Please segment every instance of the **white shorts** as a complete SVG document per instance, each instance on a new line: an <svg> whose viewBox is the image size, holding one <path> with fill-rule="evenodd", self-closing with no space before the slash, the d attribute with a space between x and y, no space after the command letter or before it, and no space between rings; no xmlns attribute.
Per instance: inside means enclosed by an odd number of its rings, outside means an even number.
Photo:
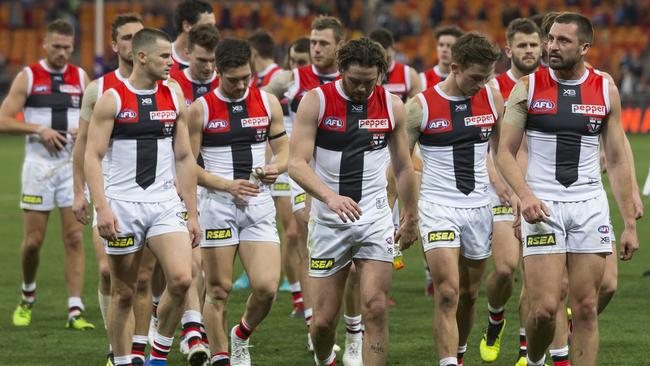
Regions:
<svg viewBox="0 0 650 366"><path fill-rule="evenodd" d="M500 199L493 187L489 184L488 193L490 198L493 217L493 221L496 222L504 221L513 222L514 220L513 210L511 206L503 204Z"/></svg>
<svg viewBox="0 0 650 366"><path fill-rule="evenodd" d="M50 211L56 208L67 207L71 207L74 199L72 164L69 160L57 163L46 163L34 161L24 161L22 171L22 190L20 205L21 209L25 209L39 211Z"/></svg>
<svg viewBox="0 0 650 366"><path fill-rule="evenodd" d="M108 199L109 206L118 221L120 231L118 240L113 242L104 239L105 252L109 255L122 255L136 252L142 249L147 239L172 232L181 232L188 233L187 226L187 212L185 206L178 197L170 200L161 202L136 202Z"/></svg>
<svg viewBox="0 0 650 366"><path fill-rule="evenodd" d="M279 236L276 226L276 212L274 202L270 200L259 204L245 205L235 205L232 201L227 202L211 193L207 193L202 200L201 214L199 218L201 228L204 233L200 246L204 248L237 245L242 241L252 241L280 243Z"/></svg>
<svg viewBox="0 0 650 366"><path fill-rule="evenodd" d="M327 277L332 275L349 264L354 259L360 259L373 260L392 263L394 250L394 230L391 215L387 214L373 223L358 225L327 225L316 222L314 219L310 219L308 227L308 243L310 259L309 276L314 277Z"/></svg>
<svg viewBox="0 0 650 366"><path fill-rule="evenodd" d="M419 204L420 222L420 231L422 238L424 252L437 248L460 248L463 257L473 260L480 260L488 258L491 254L491 246L493 223L492 211L489 205L473 208L457 208L420 200Z"/></svg>
<svg viewBox="0 0 650 366"><path fill-rule="evenodd" d="M543 222L532 224L527 223L522 217L523 256L542 254L573 253L605 253L610 254L612 250L612 228L610 224L609 209L606 196L604 194L588 200L575 202L543 201L550 210L550 216Z"/></svg>
<svg viewBox="0 0 650 366"><path fill-rule="evenodd" d="M271 186L271 197L291 197L291 186L290 179L287 172L281 174Z"/></svg>
<svg viewBox="0 0 650 366"><path fill-rule="evenodd" d="M297 211L306 207L306 202L307 194L299 184L293 180L294 179L289 178L290 182L292 208L292 210L294 213Z"/></svg>

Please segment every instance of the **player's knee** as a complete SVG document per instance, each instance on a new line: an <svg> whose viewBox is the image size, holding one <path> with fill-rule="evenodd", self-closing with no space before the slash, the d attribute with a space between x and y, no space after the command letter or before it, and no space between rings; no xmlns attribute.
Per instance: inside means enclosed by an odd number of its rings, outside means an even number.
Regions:
<svg viewBox="0 0 650 366"><path fill-rule="evenodd" d="M63 238L64 244L68 249L79 250L83 247L83 236L81 230L71 230L64 233Z"/></svg>
<svg viewBox="0 0 650 366"><path fill-rule="evenodd" d="M515 273L517 267L517 263L511 263L507 261L503 261L497 262L495 260L494 267L494 275L499 283L509 283L513 281Z"/></svg>
<svg viewBox="0 0 650 366"><path fill-rule="evenodd" d="M460 288L458 294L458 302L461 303L470 305L475 303L477 301L478 297L478 291L474 289L470 288Z"/></svg>
<svg viewBox="0 0 650 366"><path fill-rule="evenodd" d="M578 321L592 321L596 319L597 315L597 297L586 297L582 299L575 299L572 305L572 310L573 318Z"/></svg>
<svg viewBox="0 0 650 366"><path fill-rule="evenodd" d="M299 240L299 232L297 226L298 225L293 224L288 226L287 227L284 232L285 240L286 243L297 243Z"/></svg>
<svg viewBox="0 0 650 366"><path fill-rule="evenodd" d="M383 295L372 297L372 298L364 302L362 308L363 312L363 316L364 322L370 323L372 324L385 323L387 316L387 296Z"/></svg>
<svg viewBox="0 0 650 366"><path fill-rule="evenodd" d="M616 291L617 289L618 284L618 280L616 275L613 276L607 275L607 272L604 277L600 287L599 292L601 296L605 296L612 297Z"/></svg>
<svg viewBox="0 0 650 366"><path fill-rule="evenodd" d="M563 300L567 299L569 291L569 283L567 275L566 277L565 275L562 281L561 286L560 298Z"/></svg>
<svg viewBox="0 0 650 366"><path fill-rule="evenodd" d="M539 323L545 324L554 323L556 316L557 306L549 302L544 303L540 303L533 305L533 307L530 311L530 315L533 317L536 324L541 324Z"/></svg>
<svg viewBox="0 0 650 366"><path fill-rule="evenodd" d="M208 282L206 288L206 296L218 300L227 300L232 289L232 281L224 282L212 283Z"/></svg>
<svg viewBox="0 0 650 366"><path fill-rule="evenodd" d="M253 295L258 301L272 303L275 298L277 291L277 282L271 281L267 281L270 283L267 283L255 286L252 289Z"/></svg>
<svg viewBox="0 0 650 366"><path fill-rule="evenodd" d="M111 297L117 300L118 307L123 308L131 308L135 299L135 289L130 286L121 286L117 287L111 287Z"/></svg>
<svg viewBox="0 0 650 366"><path fill-rule="evenodd" d="M435 294L437 295L437 304L441 309L448 310L456 309L458 304L459 298L459 289L455 287L448 284L442 284L437 286Z"/></svg>
<svg viewBox="0 0 650 366"><path fill-rule="evenodd" d="M23 244L23 250L29 255L37 255L43 243L44 239L44 233L38 232L32 232L25 237Z"/></svg>
<svg viewBox="0 0 650 366"><path fill-rule="evenodd" d="M175 274L171 276L167 280L167 291L173 296L184 296L188 290L191 285L192 279L191 273L183 273Z"/></svg>
<svg viewBox="0 0 650 366"><path fill-rule="evenodd" d="M110 286L111 279L110 272L109 268L107 263L100 263L99 266L99 277L100 283L104 286Z"/></svg>
<svg viewBox="0 0 650 366"><path fill-rule="evenodd" d="M311 327L313 327L314 332L318 334L326 334L334 332L336 328L338 322L336 320L334 316L330 317L320 316L315 312Z"/></svg>

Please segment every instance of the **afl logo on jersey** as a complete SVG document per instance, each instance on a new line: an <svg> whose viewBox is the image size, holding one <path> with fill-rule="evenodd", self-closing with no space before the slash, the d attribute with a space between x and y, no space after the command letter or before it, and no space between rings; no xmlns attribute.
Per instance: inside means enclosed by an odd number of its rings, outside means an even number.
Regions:
<svg viewBox="0 0 650 366"><path fill-rule="evenodd" d="M230 131L230 127L228 121L221 119L216 119L218 120L213 120L208 122L206 127L204 129L205 132L212 133L219 133L226 132Z"/></svg>
<svg viewBox="0 0 650 366"><path fill-rule="evenodd" d="M136 119L137 115L138 114L134 111L130 109L125 109L120 112L117 116L117 117L116 121L120 122L121 121L130 121Z"/></svg>
<svg viewBox="0 0 650 366"><path fill-rule="evenodd" d="M556 106L556 104L552 101L545 99L537 99L539 100L534 100L531 104L530 109L535 112L546 112L554 110Z"/></svg>
<svg viewBox="0 0 650 366"><path fill-rule="evenodd" d="M447 132L452 130L452 125L450 121L446 119L434 119L434 120L427 122L424 132L426 134L431 134Z"/></svg>
<svg viewBox="0 0 650 366"><path fill-rule="evenodd" d="M36 85L35 87L34 85L33 92L36 93L45 93L49 91L49 86L45 85Z"/></svg>
<svg viewBox="0 0 650 366"><path fill-rule="evenodd" d="M324 129L337 132L344 132L346 128L346 125L344 120L340 118L334 117L326 117L321 123L321 127L322 125Z"/></svg>

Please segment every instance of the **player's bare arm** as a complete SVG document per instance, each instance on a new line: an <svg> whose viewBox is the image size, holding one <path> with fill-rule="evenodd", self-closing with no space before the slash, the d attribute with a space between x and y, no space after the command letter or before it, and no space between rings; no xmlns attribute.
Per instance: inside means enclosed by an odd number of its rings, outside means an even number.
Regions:
<svg viewBox="0 0 650 366"><path fill-rule="evenodd" d="M287 91L290 84L293 80L293 74L292 70L286 70L279 72L277 76L273 77L268 84L261 89L275 96L279 99L282 99Z"/></svg>
<svg viewBox="0 0 650 366"><path fill-rule="evenodd" d="M609 178L612 183L612 189L625 224L624 230L619 241L620 245L620 256L622 260L628 260L632 258L634 252L638 249L639 245L636 230L636 224L635 209L632 194L632 187L630 169L631 163L626 151L624 133L621 122L621 109L620 96L616 85L609 79L609 93L611 109L607 122L603 130L602 141L608 164Z"/></svg>
<svg viewBox="0 0 650 366"><path fill-rule="evenodd" d="M420 127L422 122L423 116L423 112L421 104L419 98L412 98L408 100L405 106L406 111L405 124L405 129L407 134L408 140L408 144L409 152L412 157L414 150L415 146L418 141L420 134Z"/></svg>
<svg viewBox="0 0 650 366"><path fill-rule="evenodd" d="M489 179L499 197L502 204L510 204L510 198L512 192L496 168L494 158L498 150L499 138L499 131L502 125L504 113L504 105L503 98L499 90L491 85L491 83L485 87L490 88L498 117L494 126L494 130L489 142L490 152L486 158L486 162Z"/></svg>
<svg viewBox="0 0 650 366"><path fill-rule="evenodd" d="M509 98L508 106L503 119L499 133L499 145L497 151L497 167L507 182L521 201L521 207L520 211L526 221L530 223L535 223L543 220L545 217L550 215L550 211L545 204L535 197L525 181L524 176L516 160L516 157L521 145L524 136L527 112L527 104L528 82L526 78L522 78L514 87Z"/></svg>
<svg viewBox="0 0 650 366"><path fill-rule="evenodd" d="M117 240L119 229L118 221L109 206L105 195L104 186L104 181L101 162L105 154L109 144L117 108L117 101L114 92L108 92L101 96L95 105L88 130L87 146L84 158L84 171L93 202L97 213L97 226L100 236L108 240Z"/></svg>
<svg viewBox="0 0 650 366"><path fill-rule="evenodd" d="M409 69L409 77L411 88L409 92L408 97L411 98L413 97L424 90L423 86L421 84L421 80L416 71L412 67L410 68Z"/></svg>
<svg viewBox="0 0 650 366"><path fill-rule="evenodd" d="M189 137L187 117L187 110L184 103L184 97L179 85L175 82L170 82L169 85L172 91L176 93L179 107L179 114L176 121L173 146L176 164L177 179L180 187L181 195L185 204L188 214L187 228L190 233L193 247L199 245L201 237L201 233L198 222L198 216L196 204L196 159L192 152Z"/></svg>
<svg viewBox="0 0 650 366"><path fill-rule="evenodd" d="M306 192L315 198L327 204L332 211L336 212L345 224L348 220L355 221L361 217L361 209L355 201L348 197L338 195L330 189L317 177L310 164L314 151L320 103L317 93L313 90L306 94L299 105L290 144L291 155L289 159L289 174Z"/></svg>
<svg viewBox="0 0 650 366"><path fill-rule="evenodd" d="M269 130L269 144L274 157L273 161L264 168L264 176L259 178L266 184L274 184L279 175L287 171L289 152L289 144L283 121L283 115L282 108L277 98L272 95L268 95L268 100L271 111L271 118Z"/></svg>
<svg viewBox="0 0 650 366"><path fill-rule="evenodd" d="M395 240L400 241L400 245L401 249L407 249L418 237L418 222L419 216L417 202L419 195L408 142L408 137L406 132L405 117L405 106L397 96L391 94L395 127L389 140L388 145L391 157L392 167L396 180L398 195L403 201L402 217L400 219L400 227L396 235Z"/></svg>
<svg viewBox="0 0 650 366"><path fill-rule="evenodd" d="M17 120L16 117L22 111L26 101L28 93L28 80L25 72L21 71L14 80L6 97L0 106L0 133L15 134L38 134L44 144L53 155L57 151L62 150L67 142L65 136L50 128L27 121L23 122Z"/></svg>

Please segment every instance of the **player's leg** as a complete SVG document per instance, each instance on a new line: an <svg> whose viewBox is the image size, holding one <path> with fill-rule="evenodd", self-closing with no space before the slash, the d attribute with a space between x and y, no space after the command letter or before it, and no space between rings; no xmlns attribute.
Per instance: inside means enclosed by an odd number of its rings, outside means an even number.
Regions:
<svg viewBox="0 0 650 366"><path fill-rule="evenodd" d="M100 237L95 223L93 222L91 232L91 236L98 268L98 290L97 294L100 311L104 325L108 336L108 317L107 319L108 308L110 301L110 272L108 264L108 259L103 246L103 239ZM109 342L108 359L112 361L113 355L112 348ZM93 213L93 221L96 216L96 213Z"/></svg>
<svg viewBox="0 0 650 366"><path fill-rule="evenodd" d="M560 304L557 311L556 317L554 337L549 347L549 353L552 359L554 366L565 366L569 365L569 323L568 314L569 308L567 308L569 291L568 284L568 273L565 269L562 281L560 300Z"/></svg>
<svg viewBox="0 0 650 366"><path fill-rule="evenodd" d="M336 356L332 349L334 345L336 336L336 330L339 319L345 284L348 274L349 264L336 272L326 277L311 277L310 282L312 294L314 315L310 329L311 338L314 346L314 356L318 365L334 365ZM317 271L312 269L310 273Z"/></svg>
<svg viewBox="0 0 650 366"><path fill-rule="evenodd" d="M300 256L299 247L302 243L299 236L298 225L292 211L290 196L281 196L275 198L275 206L283 228L282 241L282 262L285 275L291 288L293 309L291 316L300 318L304 317L304 302L300 280L301 274L301 266L305 264Z"/></svg>
<svg viewBox="0 0 650 366"><path fill-rule="evenodd" d="M21 287L22 293L22 297L20 302L13 314L13 324L16 326L28 326L31 322L31 310L35 301L36 281L36 277L40 256L40 250L43 244L46 229L49 216L49 211L40 211L24 209L23 218L23 241L21 245L21 255L22 275L23 279Z"/></svg>
<svg viewBox="0 0 650 366"><path fill-rule="evenodd" d="M618 274L617 255L608 255L606 258L605 270L602 282L599 290L598 303L598 314L602 313L608 305L617 290L618 278ZM613 253L617 253L615 240L612 240L612 249ZM614 235L611 231L611 238L614 239Z"/></svg>
<svg viewBox="0 0 650 366"><path fill-rule="evenodd" d="M188 363L192 366L202 366L204 362L210 358L209 350L203 339L202 333L204 328L201 312L201 304L199 300L199 283L202 277L200 248L192 248L192 280L191 285L188 291L187 302L181 320L181 333L180 346L181 352L187 355Z"/></svg>
<svg viewBox="0 0 650 366"><path fill-rule="evenodd" d="M232 245L216 247L209 247L204 245L204 241L201 248L203 265L203 269L205 273L206 295L203 310L203 317L212 355L211 361L213 365L225 366L230 364L228 341L227 310L228 299L232 286L233 262L237 252L237 245Z"/></svg>
<svg viewBox="0 0 650 366"><path fill-rule="evenodd" d="M159 232L155 226L149 230L148 245L158 261L164 273L167 284L158 308L158 326L150 356L152 360L159 359L165 360L172 344L176 327L181 318L187 297L187 292L191 283L191 265L192 259L190 238L188 232L176 231L166 231L172 228L161 228Z"/></svg>
<svg viewBox="0 0 650 366"><path fill-rule="evenodd" d="M475 317L475 306L478 296L478 292L487 263L487 259L474 260L461 256L459 260L459 287L458 306L456 314L456 318L458 326L458 345L457 360L459 365L463 364L464 353L466 352L468 339L472 329Z"/></svg>
<svg viewBox="0 0 650 366"><path fill-rule="evenodd" d="M529 310L528 299L526 291L526 284L524 272L524 264L522 260L521 277L521 287L518 306L519 324L519 343L518 360L515 366L526 366L527 364L526 355L527 357L527 342L525 325Z"/></svg>
<svg viewBox="0 0 650 366"><path fill-rule="evenodd" d="M345 343L344 354L342 360L345 366L363 365L362 356L363 332L362 316L361 293L360 289L361 275L355 261L351 266L345 287L344 298L344 320L346 333L345 338Z"/></svg>
<svg viewBox="0 0 650 366"><path fill-rule="evenodd" d="M133 305L134 323L134 334L132 338L132 354L134 364L143 364L145 359L145 351L149 336L152 308L152 291L151 289L152 277L157 261L155 257L149 248L146 245L143 249L137 276L135 300ZM151 336L151 344L153 347L153 343L155 332Z"/></svg>
<svg viewBox="0 0 650 366"><path fill-rule="evenodd" d="M576 365L595 365L598 353L599 345L598 319L597 315L598 301L598 291L600 287L605 267L605 254L568 253L569 287L574 328L572 336L572 343L571 362Z"/></svg>
<svg viewBox="0 0 650 366"><path fill-rule="evenodd" d="M61 207L60 212L62 231L62 236L64 247L64 258L65 276L68 289L68 321L66 325L67 328L80 330L95 329L94 325L86 320L82 315L85 308L81 299L81 295L83 290L83 284L85 264L84 247L83 243L82 224L77 221L72 211L71 207Z"/></svg>

